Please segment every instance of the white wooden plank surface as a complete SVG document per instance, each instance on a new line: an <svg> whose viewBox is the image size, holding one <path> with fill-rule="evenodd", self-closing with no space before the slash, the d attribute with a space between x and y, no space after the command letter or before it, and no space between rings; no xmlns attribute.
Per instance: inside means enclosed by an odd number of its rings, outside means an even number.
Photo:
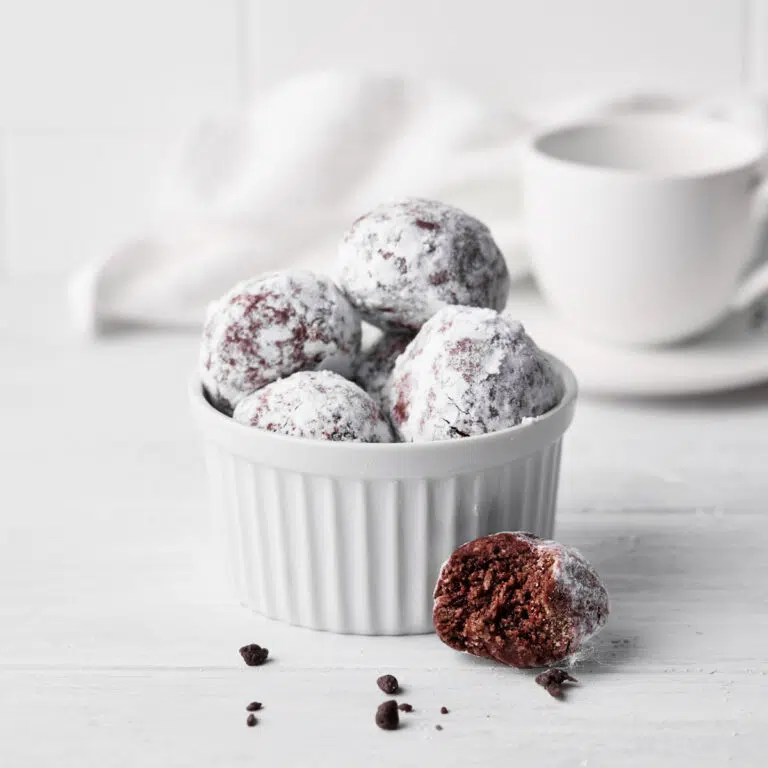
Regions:
<svg viewBox="0 0 768 768"><path fill-rule="evenodd" d="M576 92L633 88L698 90L735 87L740 81L743 67L744 0L582 0L576 3L559 0L476 0L471 3L460 0L336 0L313 4L300 0L248 0L250 82L258 90L289 75L318 68L362 68L438 79L504 101L556 98Z"/></svg>
<svg viewBox="0 0 768 768"><path fill-rule="evenodd" d="M15 696L2 725L14 736L3 744L7 765L108 766L112 767L253 766L487 766L496 764L554 766L737 765L761 765L754 760L764 750L766 721L760 714L765 695L764 679L748 677L650 675L626 673L617 682L608 675L594 675L565 702L555 702L534 685L531 676L466 664L462 670L424 669L407 670L404 674L415 709L399 732L380 732L373 723L374 706L383 698L375 686L373 673L349 669L301 670L280 668L276 663L258 670L113 670L106 672L8 672L0 675L0 683ZM246 728L244 705L255 697L266 702L255 729ZM438 713L443 703L452 711L444 717ZM433 727L439 721L445 728L439 733Z"/></svg>
<svg viewBox="0 0 768 768"><path fill-rule="evenodd" d="M0 288L0 764L4 766L487 765L495 762L564 766L763 765L768 738L768 524L767 513L768 389L683 403L583 401L567 441L557 537L582 549L602 572L614 601L610 624L575 673L582 683L560 704L534 685L530 675L455 654L431 636L400 638L339 637L286 627L250 615L228 599L208 557L204 478L198 444L188 419L184 386L195 356L196 339L179 334L125 335L89 345L68 335L60 287L20 281ZM418 709L398 733L380 733L373 723L374 708L382 698L373 681L383 670L395 672L408 687L404 697ZM243 667L236 649L245 642L260 642L271 648L275 660L258 670ZM267 704L256 729L245 728L243 706L254 698Z"/></svg>

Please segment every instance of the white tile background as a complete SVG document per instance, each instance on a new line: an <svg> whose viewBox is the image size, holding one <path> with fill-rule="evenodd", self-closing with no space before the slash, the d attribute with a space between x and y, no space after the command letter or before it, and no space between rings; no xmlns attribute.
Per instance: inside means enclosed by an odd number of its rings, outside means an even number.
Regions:
<svg viewBox="0 0 768 768"><path fill-rule="evenodd" d="M226 109L291 74L321 66L359 67L441 78L486 96L511 101L551 98L582 89L638 87L699 91L768 86L768 0L418 0L39 0L0 0L0 275L60 274L103 252L144 222L154 177L173 136L207 112Z"/></svg>

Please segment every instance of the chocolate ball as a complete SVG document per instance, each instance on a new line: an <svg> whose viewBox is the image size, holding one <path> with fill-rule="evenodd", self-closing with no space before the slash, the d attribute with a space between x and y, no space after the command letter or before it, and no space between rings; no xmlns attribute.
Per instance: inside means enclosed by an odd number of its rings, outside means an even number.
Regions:
<svg viewBox="0 0 768 768"><path fill-rule="evenodd" d="M491 309L463 307L445 307L426 323L416 337L397 359L387 389L385 398L392 422L402 441L417 442L460 438L492 432L520 424L524 419L544 414L558 403L562 395L562 382L549 361L525 332L522 325Z"/></svg>
<svg viewBox="0 0 768 768"><path fill-rule="evenodd" d="M241 400L235 409L233 416L234 420L245 425L286 435L322 440L366 442L373 443L394 441L392 429L375 401L355 384L330 371L304 371L272 383Z"/></svg>
<svg viewBox="0 0 768 768"><path fill-rule="evenodd" d="M348 374L360 349L361 329L358 314L331 279L305 271L294 271L280 274L269 274L242 282L210 307L203 335L200 359L200 374L204 388L213 405L229 414L243 398L276 380L302 370L328 369Z"/></svg>
<svg viewBox="0 0 768 768"><path fill-rule="evenodd" d="M402 354L414 337L413 333L384 333L370 346L362 351L355 367L354 380L378 402L384 403L387 384L398 357Z"/></svg>
<svg viewBox="0 0 768 768"><path fill-rule="evenodd" d="M433 617L436 631L441 640L452 648L520 668L551 665L573 654L604 625L609 612L608 595L597 573L577 550L525 533L498 533L465 544L456 550L442 568L436 587Z"/></svg>
<svg viewBox="0 0 768 768"><path fill-rule="evenodd" d="M385 330L416 331L439 309L447 305L483 306L501 310L506 303L509 286L509 276L503 256L485 225L457 208L435 201L413 198L380 206L358 219L344 237L339 250L341 287L366 320Z"/></svg>

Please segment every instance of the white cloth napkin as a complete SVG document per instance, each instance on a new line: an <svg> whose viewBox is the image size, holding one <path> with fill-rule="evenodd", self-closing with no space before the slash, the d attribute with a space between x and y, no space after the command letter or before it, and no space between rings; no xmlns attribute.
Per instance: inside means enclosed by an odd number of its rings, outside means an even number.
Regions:
<svg viewBox="0 0 768 768"><path fill-rule="evenodd" d="M521 141L541 128L588 115L652 109L703 109L766 131L763 103L748 99L716 100L706 104L656 97L584 97L536 111L505 111L440 86L393 77L321 73L301 77L285 84L238 114L206 120L183 141L157 181L154 222L134 239L76 274L70 286L73 318L80 331L97 334L128 323L146 326L199 327L207 304L239 280L267 270L302 267L333 273L337 243L352 220L378 203L402 196L426 196L459 206L487 223L505 255L513 278L527 273L520 214L519 150Z"/></svg>

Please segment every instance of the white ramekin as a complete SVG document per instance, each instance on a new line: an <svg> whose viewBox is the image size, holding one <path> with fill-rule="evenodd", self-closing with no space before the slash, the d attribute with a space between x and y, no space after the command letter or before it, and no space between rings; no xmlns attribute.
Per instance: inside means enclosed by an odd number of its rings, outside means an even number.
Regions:
<svg viewBox="0 0 768 768"><path fill-rule="evenodd" d="M197 377L189 386L193 412L204 436L213 513L237 598L244 606L274 619L311 628L342 633L394 635L432 632L432 593L441 565L458 545L480 536L504 530L524 530L549 538L553 533L562 436L572 420L578 388L573 374L561 361L551 358L564 382L564 397L558 406L540 418L497 433L455 440L414 444L369 444L317 441L283 436L243 426L215 410L204 397Z"/></svg>

